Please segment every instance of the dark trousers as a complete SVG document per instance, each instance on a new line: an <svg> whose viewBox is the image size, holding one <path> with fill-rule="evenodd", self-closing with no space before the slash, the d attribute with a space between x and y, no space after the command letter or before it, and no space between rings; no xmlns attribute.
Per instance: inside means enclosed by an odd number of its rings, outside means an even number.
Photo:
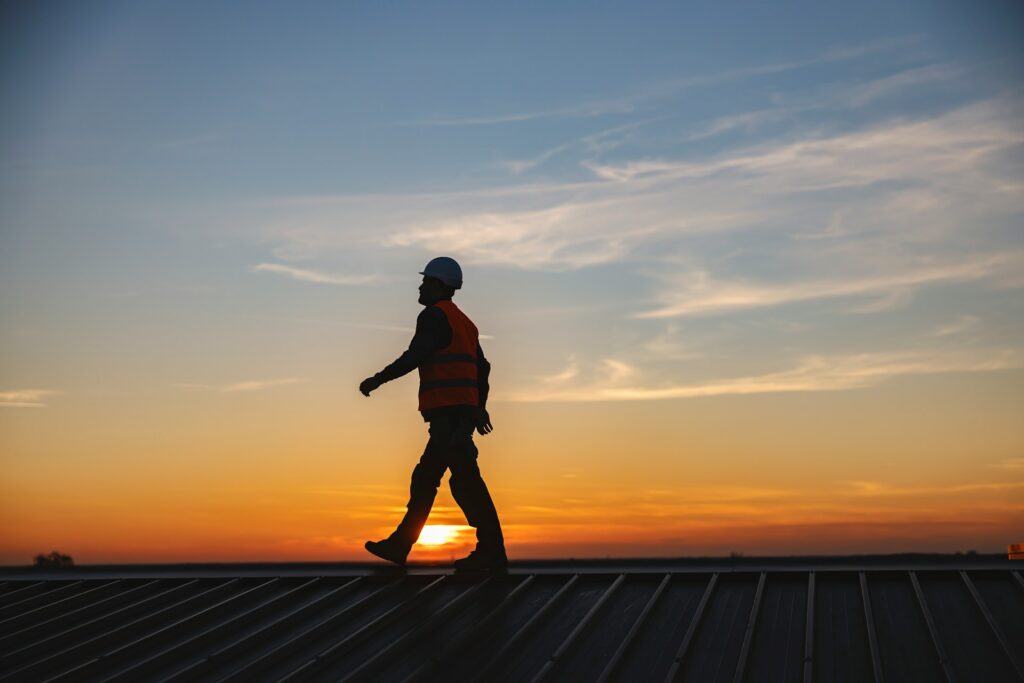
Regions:
<svg viewBox="0 0 1024 683"><path fill-rule="evenodd" d="M407 513L392 537L410 546L417 540L432 508L441 479L447 469L451 471L449 483L453 497L464 513L469 524L475 527L480 551L504 551L503 537L495 507L477 465L478 451L472 439L475 423L470 415L456 413L432 417L429 424L429 441L412 475Z"/></svg>

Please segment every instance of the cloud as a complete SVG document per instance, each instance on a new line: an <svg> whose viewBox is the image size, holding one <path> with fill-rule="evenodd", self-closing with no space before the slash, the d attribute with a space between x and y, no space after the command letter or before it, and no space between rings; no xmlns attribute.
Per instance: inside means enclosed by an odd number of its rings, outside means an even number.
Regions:
<svg viewBox="0 0 1024 683"><path fill-rule="evenodd" d="M771 122L782 120L806 108L779 107L775 108L719 117L701 125L682 136L682 142L693 142L707 139L738 128L753 128Z"/></svg>
<svg viewBox="0 0 1024 683"><path fill-rule="evenodd" d="M996 463L989 464L988 467L1014 472L1024 472L1024 457L1018 457L1014 458L1008 458Z"/></svg>
<svg viewBox="0 0 1024 683"><path fill-rule="evenodd" d="M951 495L964 494L995 493L1009 492L1024 489L1024 481L1018 482L982 482L961 484L911 486L903 486L889 482L875 481L850 481L844 483L852 489L852 494L860 496L881 497L885 496L893 497L938 496L945 498Z"/></svg>
<svg viewBox="0 0 1024 683"><path fill-rule="evenodd" d="M978 317L971 315L962 315L956 320L950 323L939 326L931 332L932 336L942 337L956 335L972 329L976 327L979 321Z"/></svg>
<svg viewBox="0 0 1024 683"><path fill-rule="evenodd" d="M648 272L666 271L656 264L683 251L699 262L715 244L696 238L756 232L760 242L781 249L799 241L814 264L822 259L811 251L840 241L871 246L845 265L852 269L872 254L897 254L891 247L913 245L917 256L963 251L956 239L969 239L965 225L986 225L1024 209L1012 153L1024 140L1017 100L1008 94L936 114L875 122L853 130L801 126L770 140L702 156L667 145L664 158L631 158L620 148L616 160L606 160L599 146L620 144L634 127L657 119L634 122L552 147L531 159L506 162L519 173L556 155L578 154L579 167L590 172L590 180L516 183L458 191L280 198L252 203L253 216L238 217L229 223L257 227L258 241L277 244L272 251L287 258L378 257L380 249L455 253L469 265L499 265L528 270L568 271L615 263L646 262ZM367 276L340 276L267 263L258 268L306 280L368 285ZM892 259L891 275L921 265ZM734 123L765 112L729 114ZM790 272L801 273L807 265L796 263ZM864 84L849 87L851 98ZM936 73L952 72L949 67L936 67Z"/></svg>
<svg viewBox="0 0 1024 683"><path fill-rule="evenodd" d="M955 282L965 282L990 278L1024 267L1024 252L983 255L957 262L931 265L905 272L885 273L854 278L777 284L714 280L706 271L667 277L669 286L662 292L663 305L657 309L636 314L636 318L666 318L723 313L743 309L761 308L814 300L858 296L879 296L873 304L852 310L863 313L885 310L906 300L908 292L919 287Z"/></svg>
<svg viewBox="0 0 1024 683"><path fill-rule="evenodd" d="M538 379L544 384L550 386L564 386L579 375L579 368L574 355L570 355L568 364L561 372L551 375L542 376Z"/></svg>
<svg viewBox="0 0 1024 683"><path fill-rule="evenodd" d="M862 239L866 233L888 233L893 239L932 234L932 240L920 240L919 249L942 249L963 225L1024 210L1020 193L1003 190L998 180L1013 172L999 156L1024 142L1024 134L1014 122L1015 105L1000 99L963 107L929 119L892 121L827 137L813 132L798 139L732 150L707 159L636 159L612 163L585 159L580 163L595 175L590 183L539 183L453 195L396 197L394 203L411 211L377 241L384 247L450 251L477 263L557 271L572 270L633 259L646 248L671 246L694 236L754 230L779 240L813 242ZM828 224L823 233L799 228L808 223ZM899 263L896 271L914 264Z"/></svg>
<svg viewBox="0 0 1024 683"><path fill-rule="evenodd" d="M660 400L731 395L851 390L875 386L896 377L957 372L977 372L1024 368L1024 353L1016 349L997 348L966 351L962 350L927 349L828 356L808 356L791 369L765 374L690 384L663 384L623 386L618 382L625 376L600 379L587 384L536 387L495 395L495 400L518 402L568 402ZM567 376L566 380L576 378L577 373Z"/></svg>
<svg viewBox="0 0 1024 683"><path fill-rule="evenodd" d="M642 346L643 351L658 359L679 361L684 360L691 360L703 357L704 353L696 349L692 342L685 343L680 340L680 327L674 322L669 322L665 329L656 335Z"/></svg>
<svg viewBox="0 0 1024 683"><path fill-rule="evenodd" d="M844 218L842 210L834 210L829 221L823 229L815 231L799 233L790 233L789 237L799 240L816 240L833 239L849 235L851 232L844 227Z"/></svg>
<svg viewBox="0 0 1024 683"><path fill-rule="evenodd" d="M46 399L51 396L60 395L64 393L60 391L52 390L24 389L26 390L17 390L0 392L0 407L17 408L42 408L47 406Z"/></svg>
<svg viewBox="0 0 1024 683"><path fill-rule="evenodd" d="M246 392L259 391L270 388L301 383L307 379L295 377L271 380L257 380L245 381L222 385L218 385L187 383L180 383L173 385L181 389L206 391L224 393Z"/></svg>
<svg viewBox="0 0 1024 683"><path fill-rule="evenodd" d="M872 80L852 86L845 87L837 93L840 100L850 106L862 107L876 100L909 92L927 84L947 82L965 76L965 70L962 66L954 63L937 63L904 70L885 77Z"/></svg>
<svg viewBox="0 0 1024 683"><path fill-rule="evenodd" d="M702 75L687 76L647 86L646 91L655 94L668 93L672 94L695 87L712 85L762 76L783 73L818 65L855 60L874 54L905 48L920 42L919 36L906 36L894 38L886 38L856 46L836 47L806 58L766 64L753 65Z"/></svg>
<svg viewBox="0 0 1024 683"><path fill-rule="evenodd" d="M395 126L479 126L518 123L549 119L565 119L588 118L632 112L636 106L636 97L624 96L620 98L577 103L546 109L489 116L478 116L456 117L440 116L435 118L394 122Z"/></svg>
<svg viewBox="0 0 1024 683"><path fill-rule="evenodd" d="M425 223L392 234L381 243L390 247L415 247L420 249L460 254L474 262L496 263L530 269L571 270L618 260L627 253L629 244L637 237L623 226L624 206L607 203L604 217L594 215L595 206L590 203L566 203L546 209L468 214ZM580 233L584 222L589 223L589 236Z"/></svg>
<svg viewBox="0 0 1024 683"><path fill-rule="evenodd" d="M918 37L909 36L875 41L858 46L834 48L803 59L746 66L704 74L693 75L646 84L616 97L574 103L543 109L485 116L439 116L434 118L400 121L391 124L398 126L480 126L510 124L544 120L591 118L613 114L631 113L644 105L666 98L676 96L688 90L734 82L756 77L783 73L817 65L854 60L878 53L906 47L919 41Z"/></svg>
<svg viewBox="0 0 1024 683"><path fill-rule="evenodd" d="M790 103L769 108L717 117L696 127L682 136L683 143L704 140L737 129L753 130L771 124L782 122L812 112L823 114L828 111L848 111L855 108L862 108L878 100L915 91L926 85L940 82L945 83L965 76L965 69L959 65L948 63L941 63L907 69L882 77L858 83L845 83L830 85L808 95L789 96Z"/></svg>
<svg viewBox="0 0 1024 683"><path fill-rule="evenodd" d="M915 287L909 286L901 287L897 285L873 299L863 303L846 308L845 313L864 315L889 311L905 308L914 299Z"/></svg>
<svg viewBox="0 0 1024 683"><path fill-rule="evenodd" d="M236 314L237 317L270 320L276 322L288 322L292 323L343 327L400 333L407 335L414 335L415 327L337 320L322 318ZM496 338L492 335L480 333L479 340L491 340Z"/></svg>
<svg viewBox="0 0 1024 683"><path fill-rule="evenodd" d="M255 272L267 272L285 275L293 279L310 282L341 285L365 285L379 283L383 279L376 275L335 275L312 270L296 268L279 264L262 263L250 268Z"/></svg>
<svg viewBox="0 0 1024 683"><path fill-rule="evenodd" d="M728 174L742 176L771 176L770 190L790 192L864 186L886 180L901 180L909 178L940 179L943 175L975 170L981 157L994 151L1011 148L1024 142L1024 133L1013 121L1015 105L1011 101L996 99L959 108L937 117L920 120L888 122L864 129L830 136L808 136L789 143L754 146L706 160L645 159L614 163L584 163L600 179L624 182L645 179L686 181Z"/></svg>
<svg viewBox="0 0 1024 683"><path fill-rule="evenodd" d="M500 161L499 165L515 175L519 175L544 163L551 158L572 148L572 143L568 143L550 148L531 158L525 159Z"/></svg>
<svg viewBox="0 0 1024 683"><path fill-rule="evenodd" d="M655 117L616 126L583 136L576 140L549 148L530 158L501 161L497 164L515 175L519 175L545 163L552 158L574 150L591 154L604 153L622 145L629 136L637 129L659 120L664 117Z"/></svg>
<svg viewBox="0 0 1024 683"><path fill-rule="evenodd" d="M303 324L347 327L351 328L364 329L411 334L415 333L415 328L410 326L401 326L372 323L356 322L324 318L254 315L236 313L237 317ZM484 335L480 335L481 338L491 338Z"/></svg>
<svg viewBox="0 0 1024 683"><path fill-rule="evenodd" d="M633 376L636 374L636 368L620 360L611 358L607 358L602 360L603 369L607 376L607 381L612 384L616 384Z"/></svg>

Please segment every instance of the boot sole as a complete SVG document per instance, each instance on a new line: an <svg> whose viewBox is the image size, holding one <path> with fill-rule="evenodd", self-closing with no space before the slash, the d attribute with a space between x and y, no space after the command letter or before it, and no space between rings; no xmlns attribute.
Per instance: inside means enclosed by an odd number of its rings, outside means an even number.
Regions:
<svg viewBox="0 0 1024 683"><path fill-rule="evenodd" d="M374 550L371 546L371 542L367 541L364 545L364 548L373 555L379 558L400 566L405 566L406 562L405 558L399 559L392 558Z"/></svg>

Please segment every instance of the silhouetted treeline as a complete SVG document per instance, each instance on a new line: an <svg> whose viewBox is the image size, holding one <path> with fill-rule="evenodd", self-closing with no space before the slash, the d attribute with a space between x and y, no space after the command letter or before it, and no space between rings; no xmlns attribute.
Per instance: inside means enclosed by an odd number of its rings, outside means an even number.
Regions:
<svg viewBox="0 0 1024 683"><path fill-rule="evenodd" d="M55 550L47 554L39 554L34 557L34 567L52 568L61 567L70 567L74 566L74 562L71 556L59 552Z"/></svg>

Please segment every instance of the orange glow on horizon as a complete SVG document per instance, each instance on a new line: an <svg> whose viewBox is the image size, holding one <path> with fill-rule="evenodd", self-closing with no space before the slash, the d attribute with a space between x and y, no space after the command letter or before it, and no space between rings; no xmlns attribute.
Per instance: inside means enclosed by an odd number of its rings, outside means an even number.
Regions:
<svg viewBox="0 0 1024 683"><path fill-rule="evenodd" d="M931 385L908 389L903 402L882 407L878 392L777 399L734 399L680 404L543 406L497 403L492 413L500 431L478 439L480 468L496 505L510 559L825 554L888 552L1005 552L1024 526L1024 466L1013 401L983 401L972 394L971 409L938 403ZM0 564L25 565L37 554L55 550L72 556L76 564L194 562L374 562L362 544L389 535L404 515L410 476L427 433L413 413L392 424L399 407L356 404L338 426L318 411L328 402L310 399L311 412L280 410L277 403L172 408L110 405L102 411L86 402L69 415L61 412L0 412L3 456L0 495ZM471 552L476 535L443 480L427 525L409 557L412 562L447 563ZM170 418L190 426L182 431L160 428ZM982 433L974 425L979 421L993 427ZM233 397L254 403L260 396Z"/></svg>

